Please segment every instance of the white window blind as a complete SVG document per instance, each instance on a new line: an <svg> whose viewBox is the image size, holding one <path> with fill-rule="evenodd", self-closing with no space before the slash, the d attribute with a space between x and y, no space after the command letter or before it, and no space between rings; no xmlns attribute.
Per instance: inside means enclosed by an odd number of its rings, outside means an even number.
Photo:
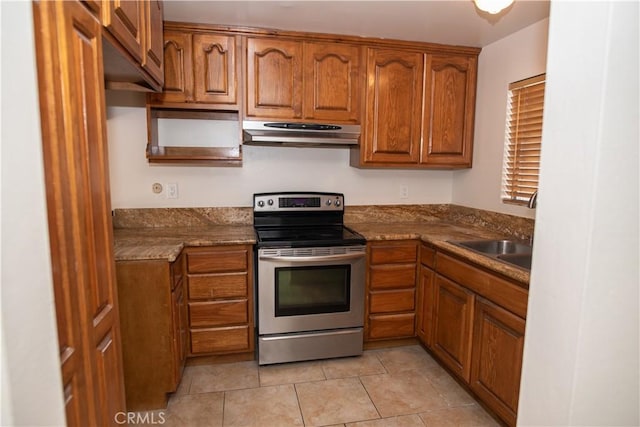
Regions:
<svg viewBox="0 0 640 427"><path fill-rule="evenodd" d="M541 146L545 82L545 74L509 84L503 172L502 201L506 203L526 204L532 195L538 188L538 182Z"/></svg>

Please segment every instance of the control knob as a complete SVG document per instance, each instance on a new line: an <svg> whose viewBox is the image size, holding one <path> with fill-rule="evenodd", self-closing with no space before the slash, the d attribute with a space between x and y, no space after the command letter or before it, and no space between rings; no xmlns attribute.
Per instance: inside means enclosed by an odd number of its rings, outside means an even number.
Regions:
<svg viewBox="0 0 640 427"><path fill-rule="evenodd" d="M260 207L264 207L264 203L265 204L263 200L259 200L257 203L258 206Z"/></svg>
<svg viewBox="0 0 640 427"><path fill-rule="evenodd" d="M332 202L330 199L327 199L326 201L326 205L329 206L331 206Z"/></svg>
<svg viewBox="0 0 640 427"><path fill-rule="evenodd" d="M340 199L336 199L334 204L335 204L336 207L339 207L341 204Z"/></svg>
<svg viewBox="0 0 640 427"><path fill-rule="evenodd" d="M269 199L267 202L269 206L272 206L274 202L273 199Z"/></svg>

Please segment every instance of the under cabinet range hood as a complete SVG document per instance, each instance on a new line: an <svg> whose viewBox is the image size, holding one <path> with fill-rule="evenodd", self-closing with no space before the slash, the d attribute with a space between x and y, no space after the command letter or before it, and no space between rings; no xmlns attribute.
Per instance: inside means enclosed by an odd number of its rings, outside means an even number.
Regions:
<svg viewBox="0 0 640 427"><path fill-rule="evenodd" d="M307 123L273 122L249 121L243 121L243 143L247 145L261 145L307 147L353 147L358 145L360 134L360 125L342 125Z"/></svg>

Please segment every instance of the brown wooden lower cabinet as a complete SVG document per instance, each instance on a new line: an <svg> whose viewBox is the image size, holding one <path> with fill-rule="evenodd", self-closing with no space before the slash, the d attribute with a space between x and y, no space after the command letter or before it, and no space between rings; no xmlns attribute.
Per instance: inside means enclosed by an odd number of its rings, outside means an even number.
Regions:
<svg viewBox="0 0 640 427"><path fill-rule="evenodd" d="M406 338L415 336L416 300L416 276L417 242L409 240L393 241L370 242L368 246L368 275L366 295L366 309L365 340L370 341L377 340Z"/></svg>
<svg viewBox="0 0 640 427"><path fill-rule="evenodd" d="M393 339L413 336L414 330L415 315L412 313L403 313L401 314L379 315L371 315L369 318L369 330L368 337L373 340L378 339Z"/></svg>
<svg viewBox="0 0 640 427"><path fill-rule="evenodd" d="M251 285L253 276L252 269L253 254L251 245L223 245L207 247L189 247L184 250L186 258L190 344L189 356L214 356L238 353L250 353L254 351L253 290Z"/></svg>
<svg viewBox="0 0 640 427"><path fill-rule="evenodd" d="M525 287L498 275L477 267L459 258L433 249L425 244L420 249L421 266L417 292L417 338L433 353L436 358L454 374L463 380L480 400L508 425L516 425L523 352L528 293Z"/></svg>
<svg viewBox="0 0 640 427"><path fill-rule="evenodd" d="M433 321L434 299L434 290L435 272L431 269L422 264L420 267L420 274L418 283L417 300L416 325L416 334L419 340L428 348L432 348L433 340Z"/></svg>
<svg viewBox="0 0 640 427"><path fill-rule="evenodd" d="M214 354L218 353L222 354L238 352L245 352L253 346L253 336L248 325L243 325L239 326L235 326L206 329L191 329L191 352L194 354Z"/></svg>
<svg viewBox="0 0 640 427"><path fill-rule="evenodd" d="M183 258L179 257L174 263L163 260L117 261L116 266L121 325L126 402L128 411L137 411L166 408L167 394L176 390L180 382L187 354L187 327L186 304L183 274Z"/></svg>
<svg viewBox="0 0 640 427"><path fill-rule="evenodd" d="M522 364L523 349L524 345L525 320L482 298L478 298L476 302L473 338L472 366L471 370L470 387L485 403L510 425L515 425L516 421Z"/></svg>
<svg viewBox="0 0 640 427"><path fill-rule="evenodd" d="M433 343L433 322L435 269L435 260L436 250L428 244L424 243L420 246L419 253L420 262L419 269L419 276L417 284L416 332L417 337L427 348L431 348Z"/></svg>
<svg viewBox="0 0 640 427"><path fill-rule="evenodd" d="M432 349L444 364L448 366L452 372L468 382L470 374L471 341L474 301L475 295L461 286L439 275L435 276L435 285L433 339Z"/></svg>
<svg viewBox="0 0 640 427"><path fill-rule="evenodd" d="M185 286L182 278L180 282L172 292L172 300L171 309L173 321L173 354L174 360L178 363L174 363L174 373L176 389L180 382L182 377L182 371L185 365L186 359L188 352L188 340L187 335L188 323ZM182 258L178 261L182 264Z"/></svg>

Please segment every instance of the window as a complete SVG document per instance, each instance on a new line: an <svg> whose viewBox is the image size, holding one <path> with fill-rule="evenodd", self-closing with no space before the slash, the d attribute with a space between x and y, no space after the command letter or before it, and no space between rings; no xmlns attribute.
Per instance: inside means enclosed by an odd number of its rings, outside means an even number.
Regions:
<svg viewBox="0 0 640 427"><path fill-rule="evenodd" d="M541 146L545 81L545 74L509 84L503 172L502 199L503 203L526 204L532 195L538 188L538 181Z"/></svg>

